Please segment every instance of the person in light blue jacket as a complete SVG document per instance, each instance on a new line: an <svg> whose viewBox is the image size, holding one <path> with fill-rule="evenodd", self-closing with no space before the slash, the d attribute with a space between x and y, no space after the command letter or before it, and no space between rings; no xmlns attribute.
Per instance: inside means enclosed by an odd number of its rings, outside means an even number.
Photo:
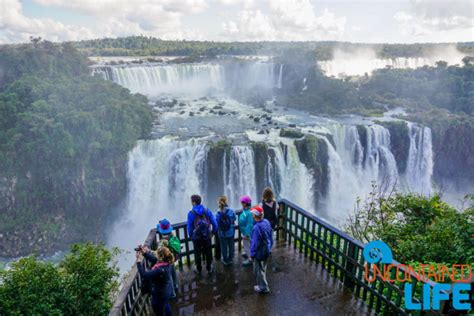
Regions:
<svg viewBox="0 0 474 316"><path fill-rule="evenodd" d="M250 241L252 230L254 223L253 217L250 211L251 205L251 198L248 196L243 196L240 200L243 210L239 218L239 228L241 232L242 236L242 240L244 251L244 256L248 258L243 262L243 266L252 266L252 261L250 257Z"/></svg>
<svg viewBox="0 0 474 316"><path fill-rule="evenodd" d="M218 201L219 207L216 214L216 220L218 228L218 236L220 244L222 256L222 263L227 266L232 264L234 256L234 251L235 247L234 242L235 228L235 224L236 216L234 211L228 207L227 196L221 196Z"/></svg>

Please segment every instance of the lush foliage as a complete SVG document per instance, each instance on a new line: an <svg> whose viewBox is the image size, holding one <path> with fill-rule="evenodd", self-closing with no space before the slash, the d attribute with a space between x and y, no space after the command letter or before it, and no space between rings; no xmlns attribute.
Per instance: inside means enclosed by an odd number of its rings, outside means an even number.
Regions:
<svg viewBox="0 0 474 316"><path fill-rule="evenodd" d="M474 262L474 250L471 239L474 233L474 206L463 210L457 210L442 201L439 196L426 197L415 194L396 194L390 195L382 194L375 189L364 202L359 201L355 211L349 219L346 229L356 238L365 242L378 239L383 240L391 247L396 259L401 262L411 262L470 263Z"/></svg>
<svg viewBox="0 0 474 316"><path fill-rule="evenodd" d="M107 315L111 305L111 298L117 288L117 270L112 261L114 254L101 245L85 244L81 245L73 245L71 251L58 266L51 263L38 260L32 256L20 259L13 263L10 270L0 272L0 314L5 316L12 315Z"/></svg>
<svg viewBox="0 0 474 316"><path fill-rule="evenodd" d="M90 55L111 56L147 56L160 55L183 56L195 56L204 55L208 56L223 55L249 55L266 54L279 55L286 50L297 50L306 52L319 59L330 59L335 48L347 51L359 49L373 49L378 52L380 57L421 56L429 53L441 46L441 44L359 44L344 42L230 42L195 41L169 41L151 37L141 36L133 36L121 38L109 38L74 42L73 44ZM470 53L474 49L470 43L458 43L457 48L462 51Z"/></svg>
<svg viewBox="0 0 474 316"><path fill-rule="evenodd" d="M38 231L50 230L54 234L65 232L69 225L74 225L75 240L80 239L97 228L107 211L125 189L125 178L126 156L138 138L147 137L151 128L152 114L145 97L131 94L127 90L113 83L91 76L87 67L87 59L69 44L57 45L48 42L35 41L32 45L6 46L0 49L0 146L0 230L7 233L13 230L31 232L38 227Z"/></svg>

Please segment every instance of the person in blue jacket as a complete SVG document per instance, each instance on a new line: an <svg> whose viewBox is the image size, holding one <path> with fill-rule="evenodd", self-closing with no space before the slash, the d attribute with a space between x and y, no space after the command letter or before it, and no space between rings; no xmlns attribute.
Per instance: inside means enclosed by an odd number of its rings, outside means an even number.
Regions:
<svg viewBox="0 0 474 316"><path fill-rule="evenodd" d="M266 219L264 219L264 213L262 207L258 206L254 206L251 210L255 223L253 227L252 232L250 251L250 256L253 261L253 266L257 281L257 285L254 286L254 290L258 293L269 293L270 290L268 284L266 277L267 261L271 253L273 245L272 230L270 222Z"/></svg>
<svg viewBox="0 0 474 316"><path fill-rule="evenodd" d="M154 313L158 316L165 315L172 315L172 312L169 300L173 294L173 283L171 277L171 271L174 260L172 253L168 248L164 247L158 250L158 257L155 257L147 247L142 247L136 254L137 261L136 262L139 273L142 278L143 279L151 282L151 302ZM147 271L143 263L143 258L146 258L153 267Z"/></svg>
<svg viewBox="0 0 474 316"><path fill-rule="evenodd" d="M202 256L204 256L206 261L206 268L208 273L212 273L213 269L212 264L212 236L217 233L217 225L215 217L210 210L201 204L202 200L199 195L192 195L191 197L192 209L188 212L187 225L188 236L192 239L193 243L196 267L195 271L199 274L201 274L202 268Z"/></svg>
<svg viewBox="0 0 474 316"><path fill-rule="evenodd" d="M250 239L252 230L254 223L251 212L250 213L251 205L251 198L248 196L241 196L240 200L243 210L239 217L239 229L241 233L244 252L243 256L248 258L241 264L244 266L252 266L252 261L250 257Z"/></svg>
<svg viewBox="0 0 474 316"><path fill-rule="evenodd" d="M232 264L234 256L234 251L235 247L234 243L235 229L235 224L236 216L234 211L228 207L228 202L226 196L221 196L218 201L218 209L216 213L216 221L218 225L218 236L220 244L222 256L222 263L227 266Z"/></svg>

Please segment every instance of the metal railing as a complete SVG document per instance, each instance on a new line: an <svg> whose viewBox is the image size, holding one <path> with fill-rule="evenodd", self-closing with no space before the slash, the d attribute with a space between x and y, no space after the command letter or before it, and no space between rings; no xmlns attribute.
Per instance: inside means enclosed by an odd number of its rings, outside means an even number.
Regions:
<svg viewBox="0 0 474 316"><path fill-rule="evenodd" d="M151 313L149 295L142 295L141 290L141 280L135 265L126 278L110 312L108 316L137 315L148 315ZM185 265L190 267L194 259L194 252L192 240L188 235L186 222L176 224L172 224L175 236L181 241L181 251L180 256L177 261L178 269L182 271ZM157 250L158 240L162 236L153 228L149 233L147 238L143 244L153 250ZM242 248L242 236L237 224L235 225L236 231L235 242L240 252ZM214 235L212 242L213 253L216 258L220 258L220 250L219 243ZM236 211L237 221L242 211Z"/></svg>
<svg viewBox="0 0 474 316"><path fill-rule="evenodd" d="M411 282L389 282L388 278L384 280L379 274L374 272L373 267L365 261L363 254L364 244L287 200L279 200L280 208L280 224L282 228L280 232L281 238L285 240L296 249L311 259L319 263L332 274L332 276L342 281L345 287L353 291L356 296L366 302L369 308L373 310L378 314L389 315L411 315L415 314L424 315L442 315L449 312L451 305L448 300L439 311L409 311L404 308L405 285L411 283L413 288L411 300L415 303L420 303L419 295L422 291L423 284L428 284L431 288L437 283L427 279L423 280L412 271L402 265L397 269L390 269L390 280L396 280L398 276L402 281L409 273ZM374 282L368 282L364 276L367 270L368 277ZM394 260L391 264L398 266L398 262ZM382 269L382 265L378 265L379 269Z"/></svg>
<svg viewBox="0 0 474 316"><path fill-rule="evenodd" d="M364 244L287 200L283 199L279 201L277 236L277 240L283 240L307 257L321 264L323 268L328 270L333 277L339 280L359 298L366 302L367 306L378 314L391 315L406 315L414 313L402 308L405 293L404 288L404 283L396 283L385 281L375 273L369 264L368 273L370 278L375 278L374 282L368 282L364 277L366 262L363 255ZM116 299L110 312L109 316L130 315L148 315L150 311L149 297L140 293L141 282L136 267L133 267ZM187 230L186 223L173 224L175 236L180 239L182 248L180 257L177 262L178 267L181 271L185 265L190 267L194 259L194 251L192 241L189 237ZM403 274L408 273L412 274L413 293L420 293L424 283L432 287L437 283L431 281L417 280L414 272L401 269L391 269L391 280L396 279L398 273ZM156 229L152 229L144 244L155 250L157 246L157 238L162 237L156 234ZM441 311L420 311L419 315L428 314L440 315L445 313L449 308L449 301ZM240 231L237 224L235 241L240 252L242 248L242 240ZM219 244L215 236L212 244L214 256L220 258ZM416 297L412 297L412 301L418 303L421 301ZM393 264L399 263L393 260ZM239 217L240 212L236 212Z"/></svg>

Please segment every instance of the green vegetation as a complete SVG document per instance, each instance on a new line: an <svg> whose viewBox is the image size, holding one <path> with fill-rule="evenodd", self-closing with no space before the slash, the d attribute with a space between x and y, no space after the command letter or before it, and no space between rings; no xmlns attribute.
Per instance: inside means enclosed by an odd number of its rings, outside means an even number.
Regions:
<svg viewBox="0 0 474 316"><path fill-rule="evenodd" d="M41 261L32 256L20 259L12 264L10 270L0 272L0 314L5 316L14 315L107 315L112 305L111 299L118 287L117 279L118 275L117 269L113 263L114 252L110 252L103 245L83 244L76 244L71 247L71 251L62 261L59 265Z"/></svg>
<svg viewBox="0 0 474 316"><path fill-rule="evenodd" d="M72 43L81 50L92 56L154 56L158 55L181 56L205 56L228 55L279 55L284 51L301 51L321 60L331 58L333 50L337 48L346 51L358 49L373 49L378 52L380 57L421 56L428 54L446 44L359 44L344 42L325 41L321 42L225 42L199 41L169 41L151 37L141 36L131 36L120 38L108 38L76 42ZM457 43L457 49L467 53L474 51L472 43Z"/></svg>
<svg viewBox="0 0 474 316"><path fill-rule="evenodd" d="M0 48L0 146L0 230L4 235L0 244L0 250L3 254L15 256L30 253L34 250L57 249L57 242L67 243L97 237L106 214L123 195L126 189L126 161L128 152L139 138L146 138L152 128L152 114L145 97L131 94L125 89L111 82L90 76L86 58L69 44L56 45L46 41L42 42L35 39L32 44L15 46L4 46ZM27 233L29 240L18 245L18 238Z"/></svg>
<svg viewBox="0 0 474 316"><path fill-rule="evenodd" d="M347 225L346 230L354 237L365 242L378 239L383 240L391 247L395 258L402 263L415 262L426 263L430 262L445 263L474 263L474 250L471 239L474 233L474 205L464 210L457 210L442 201L439 196L426 197L415 194L395 194L388 196L379 193L374 185L374 189L365 201L358 204L355 211L349 219Z"/></svg>

